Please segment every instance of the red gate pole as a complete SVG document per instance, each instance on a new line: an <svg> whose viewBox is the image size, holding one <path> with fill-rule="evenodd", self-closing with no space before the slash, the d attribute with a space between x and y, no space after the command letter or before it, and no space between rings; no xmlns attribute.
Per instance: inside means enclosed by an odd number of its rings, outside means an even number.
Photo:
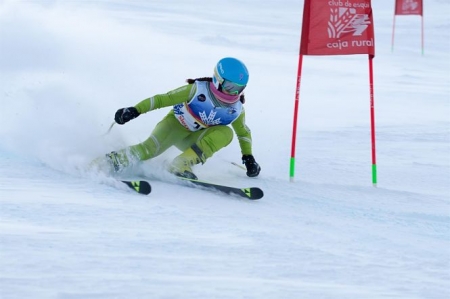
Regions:
<svg viewBox="0 0 450 299"><path fill-rule="evenodd" d="M372 182L374 187L378 186L377 185L377 173L376 156L375 133L375 119L374 96L374 91L373 68L373 56L369 54L369 75L370 97L370 105L371 127L371 138L372 160Z"/></svg>
<svg viewBox="0 0 450 299"><path fill-rule="evenodd" d="M422 15L421 18L421 32L422 48L422 55L424 55L424 19Z"/></svg>
<svg viewBox="0 0 450 299"><path fill-rule="evenodd" d="M395 26L396 16L394 12L393 24L392 35L391 48L391 52L393 52L394 48L394 40L395 30Z"/></svg>
<svg viewBox="0 0 450 299"><path fill-rule="evenodd" d="M296 144L297 126L298 112L300 93L300 87L302 67L303 55L299 54L298 68L297 75L296 90L295 97L294 112L292 136L291 147L290 170L290 181L292 182L294 181L295 167L295 160Z"/></svg>

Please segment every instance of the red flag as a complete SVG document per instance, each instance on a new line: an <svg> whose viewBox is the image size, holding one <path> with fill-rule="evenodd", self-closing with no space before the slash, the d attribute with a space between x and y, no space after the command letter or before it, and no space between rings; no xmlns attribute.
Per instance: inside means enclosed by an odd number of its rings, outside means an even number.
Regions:
<svg viewBox="0 0 450 299"><path fill-rule="evenodd" d="M368 54L373 57L375 53L374 26L372 13L371 0L305 0L304 6L300 54L307 55L337 55L360 54Z"/></svg>
<svg viewBox="0 0 450 299"><path fill-rule="evenodd" d="M395 15L419 15L423 16L423 0L396 0L395 9Z"/></svg>

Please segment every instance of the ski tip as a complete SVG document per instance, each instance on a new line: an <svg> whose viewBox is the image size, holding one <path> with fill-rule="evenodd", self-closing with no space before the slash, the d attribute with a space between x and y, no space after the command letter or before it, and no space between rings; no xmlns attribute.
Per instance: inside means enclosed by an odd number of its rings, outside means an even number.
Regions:
<svg viewBox="0 0 450 299"><path fill-rule="evenodd" d="M121 181L124 183L129 187L135 191L140 194L147 195L151 193L151 185L146 181Z"/></svg>
<svg viewBox="0 0 450 299"><path fill-rule="evenodd" d="M263 198L264 194L263 190L259 188L255 187L251 187L253 188L249 188L243 192L248 196L249 199L254 200L258 200L262 198Z"/></svg>
<svg viewBox="0 0 450 299"><path fill-rule="evenodd" d="M138 191L140 194L144 194L147 195L151 193L152 189L151 190L151 186L148 182L144 181L140 181L140 190Z"/></svg>

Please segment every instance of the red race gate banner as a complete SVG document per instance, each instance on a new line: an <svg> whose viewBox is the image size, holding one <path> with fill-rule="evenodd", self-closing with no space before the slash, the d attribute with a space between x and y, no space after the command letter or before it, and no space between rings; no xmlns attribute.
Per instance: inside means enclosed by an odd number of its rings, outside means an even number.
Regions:
<svg viewBox="0 0 450 299"><path fill-rule="evenodd" d="M335 55L368 54L369 58L370 107L371 125L372 157L372 182L375 187L377 183L376 168L375 141L374 104L373 73L373 59L375 55L374 25L373 20L372 9L370 0L305 0L304 6L300 50L299 57L295 99L293 127L290 166L290 180L293 181L295 169L295 152L297 129L297 120L300 92L300 86L303 55Z"/></svg>
<svg viewBox="0 0 450 299"><path fill-rule="evenodd" d="M395 15L418 15L422 16L423 14L423 0L396 0L395 7Z"/></svg>
<svg viewBox="0 0 450 299"><path fill-rule="evenodd" d="M374 56L375 52L374 39L374 30L371 4L370 0L305 0L304 6L301 45L300 53L304 55L337 55L360 54L368 54Z"/></svg>
<svg viewBox="0 0 450 299"><path fill-rule="evenodd" d="M392 35L391 50L393 51L394 47L395 29L396 15L417 15L421 16L421 38L422 56L424 53L424 32L423 9L423 0L395 0L395 7L393 25Z"/></svg>

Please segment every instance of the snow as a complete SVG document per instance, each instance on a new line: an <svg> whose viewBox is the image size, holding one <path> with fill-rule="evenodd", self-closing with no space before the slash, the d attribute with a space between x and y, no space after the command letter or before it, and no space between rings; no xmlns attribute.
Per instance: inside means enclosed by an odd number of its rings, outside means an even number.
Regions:
<svg viewBox="0 0 450 299"><path fill-rule="evenodd" d="M0 298L389 298L450 298L450 38L449 1L429 0L424 2L425 48L421 53L420 16L397 16L393 52L391 46L394 1L373 1L376 41L374 67L378 186L372 187L368 64L366 55L319 57L305 56L302 75L297 143L295 182L289 182L289 164L296 79L303 1L254 0L240 1L93 1L27 1L1 0L0 9ZM115 125L107 135L116 109L133 105L145 98L182 86L185 79L211 75L215 62L226 55L241 58L250 69L250 83L246 91L247 122L252 130L254 154L263 169L259 178L248 178L243 171L229 162L241 162L237 140L194 171L203 179L222 184L262 187L266 196L257 202L154 180L151 196L137 195L113 179L86 171L86 165L101 154L146 140L155 124L169 111L169 107L146 114L123 126ZM172 148L163 155L145 163L138 170L154 177L178 152Z"/></svg>

